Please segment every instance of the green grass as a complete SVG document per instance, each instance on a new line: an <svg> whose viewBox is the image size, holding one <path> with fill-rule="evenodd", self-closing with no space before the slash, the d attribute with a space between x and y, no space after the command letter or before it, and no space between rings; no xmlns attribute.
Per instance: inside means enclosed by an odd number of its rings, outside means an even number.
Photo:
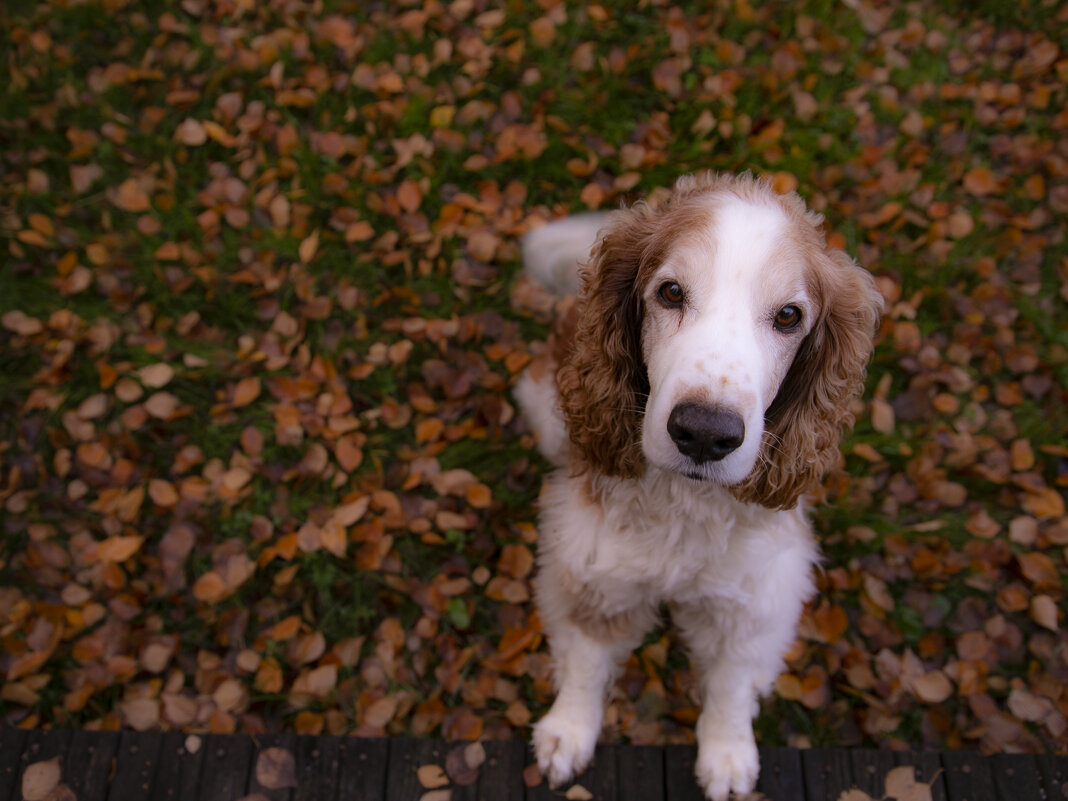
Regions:
<svg viewBox="0 0 1068 801"><path fill-rule="evenodd" d="M541 6L508 2L500 25L450 3L407 30L415 7L337 0L299 10L261 4L240 12L163 3L40 6L19 0L0 9L4 53L0 93L0 315L17 310L47 325L52 315L72 313L74 325L22 336L5 323L0 336L0 588L0 671L9 671L42 620L67 620L62 640L39 671L47 681L28 706L0 693L0 725L122 726L121 701L130 692L158 693L161 677L201 704L268 627L292 614L333 644L364 636L359 664L342 667L340 688L313 704L301 730L401 734L427 725L406 711L379 731L365 729L361 709L391 692L471 708L489 731L527 736L485 687L510 686L535 716L549 700L545 639L532 638L513 664L493 661L509 632L537 630L533 602L500 600L502 548L530 546L539 481L548 469L505 408L517 358L548 334L546 325L513 304L518 236L538 216L584 210L583 189L597 183L610 209L702 169L789 175L850 252L900 294L884 324L866 399L886 373L890 403L942 392L956 395L957 411L926 410L879 433L864 408L844 447L845 467L814 519L832 572L819 602L844 608L851 626L837 643L809 640L786 668L798 677L824 669L831 699L818 709L773 696L755 725L762 743L1068 748L1061 734L1030 721L1014 742L991 742L964 697L946 700L958 729L936 737L928 708L889 680L860 693L840 666L843 652L914 654L927 631L909 589L929 592L948 654L924 659L924 670L950 669L959 632L946 623L965 601L1018 629L1024 642L1046 635L1026 610L1006 609L968 582L982 570L965 523L980 508L1003 526L1026 514L1021 487L1065 488L1063 386L1068 378L1064 260L1059 153L1068 98L1056 59L1036 74L1017 72L1021 59L1063 43L1068 15L1056 1L953 3L934 10L894 4L881 31L866 10L824 0L778 3L560 5L552 40L540 42L531 30ZM235 538L255 561L305 524L365 495L370 509L352 525L344 559L320 549L263 562L245 583L217 603L197 601L190 589ZM120 651L134 656L158 633L178 637L177 680L142 669L123 682L79 645L109 622L122 632ZM689 707L686 655L671 639L661 694L631 667L634 697L613 700L623 722ZM192 411L181 419L135 421L142 399L119 400L112 382L162 360L177 370L165 387ZM244 673L251 705L223 726L299 725L287 693L305 667L287 663L285 641L264 648L283 669L283 691L262 693ZM987 692L1005 712L1008 682L1042 693L1060 673L1038 650L994 653ZM196 529L196 545L181 566L187 590L161 596L163 536L178 521ZM110 490L132 491L162 478L186 494L178 505L118 512L108 506ZM982 118L983 83L1020 85L1021 104L1048 90L1049 102L1015 117ZM1008 362L1013 346L1033 347L1046 392L1002 405L999 389L1024 379ZM503 242L478 286L458 286L472 230L492 230ZM867 574L886 575L896 606L883 622L866 620L861 598ZM1062 571L1060 520L1038 518L1035 544L1002 543L1010 554L1040 550ZM434 489L433 473L466 469L492 492L488 503ZM1031 443L1036 465L995 482L976 466L1003 461L1014 440ZM110 567L93 560L92 543L135 534L146 538L137 555ZM944 247L928 238L933 220L955 210L972 215L975 229ZM186 118L218 124L234 143L180 144L174 132ZM415 317L427 321L405 362L367 367L379 347L403 343ZM615 192L624 146L641 144L649 156L633 189ZM151 184L145 213L118 209L112 194L128 178ZM963 507L908 492L934 477L967 490ZM1012 560L996 567L1001 583L1022 582L1030 598L1047 593L1068 614L1062 588L1030 586ZM974 386L951 391L946 350L961 336L968 340L963 369ZM689 729L667 716L656 730L619 728L621 739L686 739ZM947 562L929 574L911 575L906 546L930 545ZM56 287L69 258L91 270L91 286L68 296ZM1005 191L969 194L961 178L978 164L992 169ZM228 409L228 389L245 376L261 379L262 393L246 407ZM343 476L337 451L340 436L362 436L362 464ZM98 392L111 401L105 414L76 427L68 414ZM278 441L275 419L294 405L303 435L297 445ZM500 153L502 138L517 132L545 138L541 152ZM97 164L105 176L80 195L71 188L70 167ZM217 475L246 467L253 475L237 497L219 494ZM78 460L80 443L104 443L114 466L101 470ZM680 59L678 93L657 86L653 73L666 59ZM342 207L372 225L371 239L346 242ZM422 188L416 213L397 212L396 193L406 179ZM318 136L352 136L353 150L337 158L317 151ZM333 42L321 22L332 13L352 24L350 46ZM895 332L913 321L921 333L920 351L897 350ZM902 718L896 732L866 731L873 708ZM237 181L246 197L236 202L209 196L213 181ZM290 202L290 223L275 226L265 203L276 194ZM87 680L96 684L84 708L65 709L65 697ZM174 460L183 446L199 447L204 461L178 472ZM949 460L956 437L973 439L975 459ZM321 475L296 472L320 447L327 456ZM910 110L924 115L926 130L910 135L900 128ZM320 244L309 264L301 263L300 244L315 230ZM283 95L326 78L306 105ZM169 242L183 246L182 259L163 262L154 254ZM890 200L903 206L898 218L868 224ZM400 153L419 135L428 149L400 165ZM246 454L241 433L258 430L263 450ZM275 526L266 542L250 534L259 515ZM271 329L281 311L296 321L296 335ZM380 624L400 620L405 641L390 642ZM572 54L592 43L589 70L576 69ZM431 128L433 110L452 106L454 121ZM142 609L126 620L113 612L128 596ZM438 592L443 581L471 580L459 596ZM239 99L235 120L219 113L222 95ZM229 204L249 214L241 228L224 220ZM706 110L717 126L701 136L691 131ZM333 303L324 320L306 313L324 296ZM869 526L875 539L855 543L844 532ZM1044 204L1051 214L1035 228L1024 218ZM672 50L679 10L689 40ZM342 286L360 290L354 308L341 306ZM280 130L297 132L291 151L279 153ZM455 692L441 694L438 677L460 675ZM376 563L367 542L392 537ZM217 229L201 225L209 208L224 216ZM97 320L115 325L115 341L103 341ZM1036 174L1045 181L1042 199L1024 182ZM246 267L269 280L231 281ZM368 66L380 86L354 85ZM851 449L870 447L883 458L874 464ZM224 666L213 673L197 663L210 655ZM50 228L43 245L26 231ZM920 458L934 442L937 464ZM444 321L457 331L430 337ZM596 162L587 175L568 164Z"/></svg>

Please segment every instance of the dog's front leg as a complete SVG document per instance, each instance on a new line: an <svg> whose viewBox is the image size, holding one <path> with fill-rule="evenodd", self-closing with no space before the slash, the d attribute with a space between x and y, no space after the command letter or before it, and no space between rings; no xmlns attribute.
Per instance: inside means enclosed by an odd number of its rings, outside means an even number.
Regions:
<svg viewBox="0 0 1068 801"><path fill-rule="evenodd" d="M542 602L542 613L552 655L557 696L550 710L534 727L533 744L539 769L553 788L566 783L584 770L591 760L601 728L607 690L616 677L620 666L630 652L640 643L643 633L655 620L655 613L649 610L605 618L575 620L575 608L558 615L552 604ZM550 579L544 574L538 578L544 582ZM548 592L541 590L543 602Z"/></svg>
<svg viewBox="0 0 1068 801"><path fill-rule="evenodd" d="M782 668L782 657L792 640L801 602L793 599L770 615L736 603L704 603L672 607L672 616L687 642L700 684L703 708L696 727L698 746L697 779L710 800L723 801L732 793L745 794L754 790L759 770L759 758L751 722L758 710L758 698L769 691Z"/></svg>

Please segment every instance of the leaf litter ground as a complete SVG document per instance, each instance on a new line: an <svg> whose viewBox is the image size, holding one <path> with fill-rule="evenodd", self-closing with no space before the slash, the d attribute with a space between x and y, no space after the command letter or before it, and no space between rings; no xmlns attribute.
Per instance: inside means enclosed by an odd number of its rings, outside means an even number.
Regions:
<svg viewBox="0 0 1068 801"><path fill-rule="evenodd" d="M1068 545L1066 417L1068 258L1064 221L1068 208L1068 12L1059 2L954 4L805 0L788 11L760 2L489 5L481 0L418 3L74 0L5 4L0 130L0 361L0 660L2 725L519 738L552 697L548 657L531 597L537 489L544 471L507 391L545 335L551 300L518 277L517 235L563 212L612 207L661 190L686 171L755 169L828 216L828 236L875 272L889 305L857 424L815 516L827 559L798 638L757 726L762 743L1036 750L1068 748L1064 573ZM696 713L686 659L666 628L654 633L629 662L607 713L605 739L643 743L690 742Z"/></svg>

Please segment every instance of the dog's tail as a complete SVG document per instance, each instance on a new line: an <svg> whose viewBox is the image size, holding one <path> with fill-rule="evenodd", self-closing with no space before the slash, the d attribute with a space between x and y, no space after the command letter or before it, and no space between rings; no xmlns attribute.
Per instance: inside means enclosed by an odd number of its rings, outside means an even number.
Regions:
<svg viewBox="0 0 1068 801"><path fill-rule="evenodd" d="M612 216L611 211L570 216L549 223L526 233L521 240L522 257L525 271L529 277L558 296L575 294L579 287L578 266L588 260L593 247L599 240L605 227Z"/></svg>

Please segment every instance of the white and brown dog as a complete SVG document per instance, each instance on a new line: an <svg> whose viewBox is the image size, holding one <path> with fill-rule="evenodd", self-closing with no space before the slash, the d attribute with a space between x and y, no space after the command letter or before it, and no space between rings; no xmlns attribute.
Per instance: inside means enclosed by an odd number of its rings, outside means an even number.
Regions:
<svg viewBox="0 0 1068 801"><path fill-rule="evenodd" d="M551 359L530 368L515 387L517 398L545 456L559 467L546 481L540 501L537 603L549 639L558 693L550 712L535 726L533 739L538 765L554 786L568 781L588 765L601 729L605 698L622 662L656 623L661 604L668 604L698 673L703 707L697 726L697 778L710 800L753 790L759 769L752 724L759 696L769 691L782 668L803 604L813 591L812 569L818 553L803 502L835 460L841 431L852 423L851 402L861 391L883 302L870 275L843 253L825 246L821 216L807 210L797 194L780 195L751 175L682 177L666 200L603 215L568 218L531 231L523 242L525 269L534 279L557 290L579 287L578 301L558 323Z"/></svg>

